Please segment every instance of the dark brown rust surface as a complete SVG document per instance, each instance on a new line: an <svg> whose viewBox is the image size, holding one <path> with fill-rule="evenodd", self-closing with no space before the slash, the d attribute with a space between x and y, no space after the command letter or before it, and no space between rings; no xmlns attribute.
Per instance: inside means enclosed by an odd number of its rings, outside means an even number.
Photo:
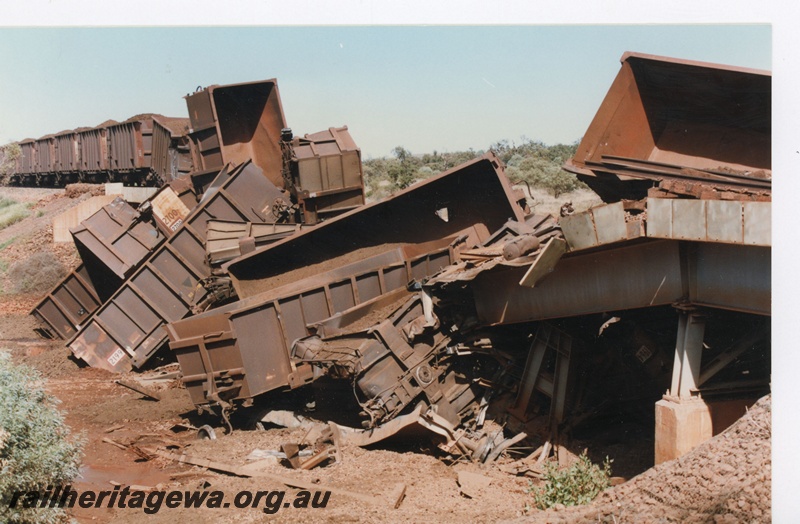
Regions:
<svg viewBox="0 0 800 524"><path fill-rule="evenodd" d="M488 154L410 188L386 200L352 211L234 261L226 267L237 282L242 301L169 325L171 347L176 353L184 371L186 385L195 403L204 404L224 398L248 398L281 387L296 387L311 379L309 366L296 366L289 358L292 341L310 334L313 324L404 287L411 280L421 281L455 261L452 245L476 245L489 237L489 231L501 227L509 217L522 218L522 212L495 155ZM449 221L444 221L435 211L448 208Z"/></svg>
<svg viewBox="0 0 800 524"><path fill-rule="evenodd" d="M280 193L264 176L258 166L248 163L233 170L229 176L225 169L218 175L219 182L203 195L203 199L169 239L153 252L141 268L130 277L109 301L105 303L70 342L69 346L75 354L93 366L116 371L130 370L132 366L140 367L166 342L166 334L162 328L165 323L178 320L190 314L192 307L203 299L207 293L199 282L210 275L210 267L206 264L205 242L207 221L214 218L249 221L263 221L262 211L269 208Z"/></svg>
<svg viewBox="0 0 800 524"><path fill-rule="evenodd" d="M140 214L121 199L117 198L71 230L83 263L52 289L48 294L30 313L44 322L55 332L51 334L68 340L93 312L117 291L126 277L130 275L164 239L149 217Z"/></svg>
<svg viewBox="0 0 800 524"><path fill-rule="evenodd" d="M518 205L499 161L491 152L481 157L417 184L385 200L354 210L325 222L317 227L303 231L294 237L279 242L233 261L226 265L240 297L245 298L261 292L270 287L269 279L295 269L313 264L320 264L337 257L346 257L354 251L387 244L421 244L450 236L459 232L479 227L486 235L482 238L472 238L477 244L511 218L523 220L523 211ZM442 220L436 211L447 208L448 220Z"/></svg>
<svg viewBox="0 0 800 524"><path fill-rule="evenodd" d="M321 219L339 214L364 204L363 174L359 149L356 145L345 126L307 135L282 142L285 157L284 174L287 185L296 201L301 207L305 222L311 224L316 223Z"/></svg>
<svg viewBox="0 0 800 524"><path fill-rule="evenodd" d="M641 198L654 182L670 178L696 180L724 188L745 186L768 192L771 166L771 76L769 72L626 52L622 58L622 67L582 140L574 157L565 164L565 169L575 173L606 201L614 201L620 198Z"/></svg>
<svg viewBox="0 0 800 524"><path fill-rule="evenodd" d="M282 158L280 146L281 131L286 125L276 79L262 81L225 85L213 85L185 97L191 122L190 138L193 143L195 170L220 170L227 163L238 164L250 160L263 171L264 175L278 187L282 187Z"/></svg>

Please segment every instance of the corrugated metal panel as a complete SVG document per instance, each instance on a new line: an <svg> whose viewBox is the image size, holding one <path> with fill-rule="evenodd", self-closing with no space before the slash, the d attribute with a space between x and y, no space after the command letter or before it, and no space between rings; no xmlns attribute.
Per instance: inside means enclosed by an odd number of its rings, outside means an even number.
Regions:
<svg viewBox="0 0 800 524"><path fill-rule="evenodd" d="M771 245L771 202L754 202L711 200L647 198L647 236L653 238L666 238L707 242L756 245L767 246Z"/></svg>
<svg viewBox="0 0 800 524"><path fill-rule="evenodd" d="M80 171L91 172L104 171L108 169L108 152L106 140L106 130L102 128L94 128L77 132L80 151Z"/></svg>
<svg viewBox="0 0 800 524"><path fill-rule="evenodd" d="M31 139L19 143L20 149L21 149L20 160L17 172L19 174L30 174L36 172L36 142Z"/></svg>
<svg viewBox="0 0 800 524"><path fill-rule="evenodd" d="M172 158L170 156L170 148L172 141L171 132L155 119L153 119L151 155L151 159L150 166L152 170L158 177L161 183L166 183L178 177L177 166L173 166Z"/></svg>
<svg viewBox="0 0 800 524"><path fill-rule="evenodd" d="M56 171L55 158L55 140L51 137L47 138L41 138L36 141L36 149L37 151L35 167L36 165L36 171L40 173L52 173Z"/></svg>
<svg viewBox="0 0 800 524"><path fill-rule="evenodd" d="M149 143L152 133L152 120L148 121L139 121L127 122L107 127L108 152L110 169L117 171L130 171L149 168L150 154L149 147L145 147L145 134Z"/></svg>
<svg viewBox="0 0 800 524"><path fill-rule="evenodd" d="M75 172L79 169L78 150L78 143L76 133L71 131L59 134L54 137L55 143L55 165L57 171L66 172Z"/></svg>

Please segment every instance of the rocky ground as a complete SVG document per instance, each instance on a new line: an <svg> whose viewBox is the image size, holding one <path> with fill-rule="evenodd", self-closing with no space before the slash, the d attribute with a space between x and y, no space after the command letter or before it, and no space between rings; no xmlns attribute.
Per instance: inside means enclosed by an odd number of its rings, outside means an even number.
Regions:
<svg viewBox="0 0 800 524"><path fill-rule="evenodd" d="M258 508L166 509L146 516L148 521L237 522L496 522L769 522L771 518L771 398L765 396L735 425L683 457L639 473L622 484L604 491L591 505L542 511L534 508L530 478L513 476L497 466L487 467L455 460L437 452L428 440L410 440L371 449L344 447L342 461L305 471L292 470L276 460L263 460L257 470L267 476L243 478L158 457L144 458L135 450L157 448L213 460L232 467L249 464L245 457L255 449L277 450L282 443L303 441L306 429L269 427L262 430L238 430L214 440L200 440L186 426L209 422L198 417L185 390L174 380L155 382L150 386L161 393L158 403L113 382L118 379L136 379L78 366L62 343L36 339L33 319L26 314L41 296L4 294L0 298L0 346L10 351L16 360L38 368L47 379L49 391L61 400L70 427L86 441L81 478L73 485L77 489L112 489L114 483L172 490L221 490L230 501L241 490L287 490L287 500L293 500L299 490L285 487L276 477L334 490L325 509L281 508L272 516ZM52 246L52 218L89 195L83 192L71 198L58 190L3 188L0 195L31 202L33 213L25 220L0 232L2 268L42 250L51 250L66 267L73 267L78 262L73 246ZM73 510L72 515L78 522L139 522L146 519L141 509L96 508ZM480 486L469 490L472 498L464 495L457 479L465 473L475 473ZM649 454L653 447L629 445L627 454ZM399 484L405 486L405 497L397 510L393 506ZM325 421L325 400L314 415ZM626 453L617 447L615 461L624 462ZM338 399L331 397L328 406L335 409Z"/></svg>

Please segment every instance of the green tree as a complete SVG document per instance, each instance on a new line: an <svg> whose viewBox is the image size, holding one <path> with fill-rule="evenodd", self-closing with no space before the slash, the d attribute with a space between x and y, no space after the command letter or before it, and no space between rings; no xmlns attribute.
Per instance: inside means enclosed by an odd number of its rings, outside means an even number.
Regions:
<svg viewBox="0 0 800 524"><path fill-rule="evenodd" d="M413 183L418 165L410 151L407 150L401 146L396 146L392 152L397 161L392 163L388 167L388 176L396 188L400 189L404 189Z"/></svg>

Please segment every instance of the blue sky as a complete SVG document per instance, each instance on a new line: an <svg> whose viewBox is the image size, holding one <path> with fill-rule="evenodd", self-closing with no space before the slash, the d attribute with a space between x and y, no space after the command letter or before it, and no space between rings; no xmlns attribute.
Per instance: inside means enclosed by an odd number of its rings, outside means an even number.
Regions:
<svg viewBox="0 0 800 524"><path fill-rule="evenodd" d="M619 57L627 50L762 69L772 68L771 27L767 24L663 25L630 25L350 26L324 27L0 27L0 50L6 73L1 78L0 144L77 127L96 125L108 119L121 120L145 111L185 117L187 112L183 96L201 86L277 78L287 122L297 134L315 132L331 126L347 125L366 158L387 155L398 144L416 153L486 148L501 138L518 141L524 136L549 143L571 143L581 137L619 68Z"/></svg>

